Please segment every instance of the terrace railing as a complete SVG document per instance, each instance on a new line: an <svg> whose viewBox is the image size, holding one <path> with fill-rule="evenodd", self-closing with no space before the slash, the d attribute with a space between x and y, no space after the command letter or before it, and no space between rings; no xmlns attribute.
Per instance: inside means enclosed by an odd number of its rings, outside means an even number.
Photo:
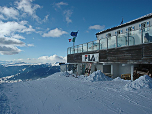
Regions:
<svg viewBox="0 0 152 114"><path fill-rule="evenodd" d="M152 42L152 25L151 27L147 27L139 30L135 30L128 32L127 32L124 34L118 34L118 35L105 38L101 38L103 39L93 41L86 43L74 46L75 47L69 47L67 50L67 54L72 54L86 52L100 50L104 50L113 48L117 48L127 46L137 45L145 43L149 43Z"/></svg>

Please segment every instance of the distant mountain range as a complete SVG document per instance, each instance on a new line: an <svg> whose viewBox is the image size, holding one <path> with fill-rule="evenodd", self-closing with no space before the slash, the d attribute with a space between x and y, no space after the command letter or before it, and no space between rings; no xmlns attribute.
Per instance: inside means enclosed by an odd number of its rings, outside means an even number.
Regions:
<svg viewBox="0 0 152 114"><path fill-rule="evenodd" d="M50 75L60 71L60 68L56 63L52 65L53 64L47 64L49 63L43 64L32 64L22 63L24 62L20 63L15 63L11 64L13 63L2 64L2 63L1 61L0 68L0 77L2 81L2 79L13 80L20 80L24 81L28 80L32 80L40 78L44 78Z"/></svg>

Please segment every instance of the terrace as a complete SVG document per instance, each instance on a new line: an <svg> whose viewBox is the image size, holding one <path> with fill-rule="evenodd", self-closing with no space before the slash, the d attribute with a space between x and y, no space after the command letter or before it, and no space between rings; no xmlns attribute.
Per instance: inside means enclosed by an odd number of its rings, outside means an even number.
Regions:
<svg viewBox="0 0 152 114"><path fill-rule="evenodd" d="M121 47L137 45L144 44L152 42L152 26L150 27L148 27L141 30L138 30L127 32L124 34L120 34L113 36L105 38L101 38L103 39L93 41L86 43L74 46L75 47L70 47L67 49L67 53L68 55L71 54L87 52L99 50L105 50L113 48L117 48Z"/></svg>
<svg viewBox="0 0 152 114"><path fill-rule="evenodd" d="M75 47L70 47L67 49L67 53L68 63L75 63L82 62L82 55L85 54L89 53L90 54L95 53L99 53L99 62L117 62L126 63L131 62L136 63L151 63L152 61L152 26L150 26L142 29L129 31L123 34L121 34L121 32L116 35L108 37L82 44L74 46Z"/></svg>

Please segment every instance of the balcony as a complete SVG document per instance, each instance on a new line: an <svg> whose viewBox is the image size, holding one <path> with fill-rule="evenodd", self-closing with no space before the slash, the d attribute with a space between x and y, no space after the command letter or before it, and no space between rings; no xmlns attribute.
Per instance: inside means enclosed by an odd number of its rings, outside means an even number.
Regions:
<svg viewBox="0 0 152 114"><path fill-rule="evenodd" d="M119 35L106 38L105 38L98 40L93 41L86 43L74 46L75 47L69 47L67 51L67 54L72 54L86 52L98 50L102 50L121 47L127 46L138 45L140 44L152 42L152 26L150 27L145 28L142 30L130 31L129 33L121 34L119 34Z"/></svg>
<svg viewBox="0 0 152 114"><path fill-rule="evenodd" d="M141 62L147 63L152 62L152 26L150 27L148 27L141 30L134 30L123 34L119 34L115 36L110 36L112 37L105 38L98 40L93 41L86 43L74 46L75 47L69 47L67 50L67 55L68 61L69 63L74 62L82 62L82 55L85 54L99 53L99 62L119 62L123 63L134 62Z"/></svg>

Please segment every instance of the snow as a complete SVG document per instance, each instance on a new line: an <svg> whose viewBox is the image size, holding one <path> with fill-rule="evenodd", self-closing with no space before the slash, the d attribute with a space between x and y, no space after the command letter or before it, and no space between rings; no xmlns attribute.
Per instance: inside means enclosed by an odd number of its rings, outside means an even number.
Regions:
<svg viewBox="0 0 152 114"><path fill-rule="evenodd" d="M126 80L122 79L119 77L116 78L111 81L123 81L121 82L126 81L130 82L132 80Z"/></svg>
<svg viewBox="0 0 152 114"><path fill-rule="evenodd" d="M152 89L152 78L151 78L147 75L143 75L145 76L142 76L137 79L136 80L125 85L125 89L128 90L136 90L145 88L150 89Z"/></svg>
<svg viewBox="0 0 152 114"><path fill-rule="evenodd" d="M86 78L83 79L86 81L90 81L94 82L99 81L111 81L112 79L107 76L99 70L97 70L97 71L92 73L91 75L86 77Z"/></svg>
<svg viewBox="0 0 152 114"><path fill-rule="evenodd" d="M0 84L0 114L151 114L152 110L152 96L151 79L146 76L141 77L133 82L128 81L124 81L120 79L116 79L112 80L104 75L99 71L97 71L89 75L91 76L86 77L82 75L77 78L73 77L73 75L65 72L59 72L52 75L46 78L35 80L23 82L9 83L4 83ZM144 85L142 87L135 90L129 90L124 89L127 85L131 85L128 87L132 87L131 83L135 85L135 83ZM89 81L83 81L87 79ZM149 85L149 87L146 86Z"/></svg>

